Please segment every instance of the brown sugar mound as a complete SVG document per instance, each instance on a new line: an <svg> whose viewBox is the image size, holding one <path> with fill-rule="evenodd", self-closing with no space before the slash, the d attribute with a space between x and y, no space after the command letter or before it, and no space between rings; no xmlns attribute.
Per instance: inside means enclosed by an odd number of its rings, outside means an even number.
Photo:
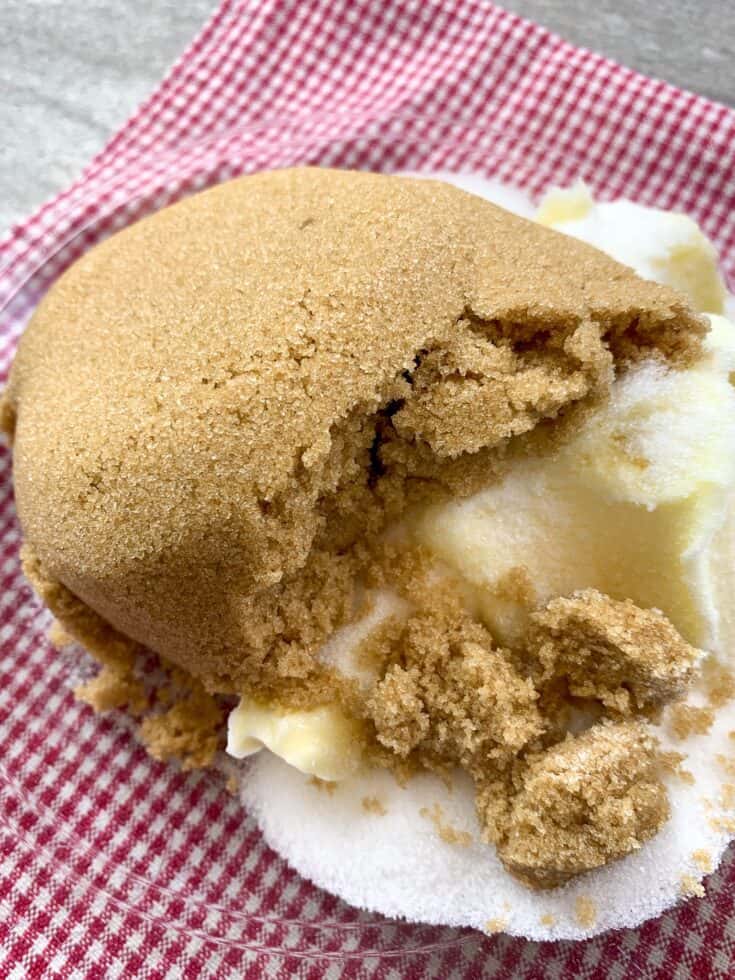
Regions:
<svg viewBox="0 0 735 980"><path fill-rule="evenodd" d="M669 807L665 788L656 773L656 742L638 723L598 724L580 736L568 736L566 741L528 758L520 788L511 800L505 825L497 845L499 857L513 874L535 887L555 887L573 876L601 866L637 849L655 834L668 817Z"/></svg>
<svg viewBox="0 0 735 980"><path fill-rule="evenodd" d="M3 425L14 438L14 483L29 559L121 634L151 648L200 678L210 691L237 691L282 677L307 677L322 641L350 615L357 536L379 529L420 483L425 492L465 479L470 469L489 474L507 444L573 404L602 394L618 367L652 353L681 364L694 355L706 326L677 293L636 276L596 250L439 182L317 169L295 169L244 177L204 192L133 225L86 253L45 296L21 341L2 412Z"/></svg>

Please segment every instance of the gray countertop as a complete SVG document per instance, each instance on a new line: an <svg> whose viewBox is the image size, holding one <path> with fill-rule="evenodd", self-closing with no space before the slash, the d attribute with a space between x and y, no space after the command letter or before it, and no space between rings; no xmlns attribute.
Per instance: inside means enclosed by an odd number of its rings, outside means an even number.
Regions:
<svg viewBox="0 0 735 980"><path fill-rule="evenodd" d="M214 0L0 0L0 232L71 181L148 93L216 7ZM601 52L642 71L729 104L735 104L735 22L731 0L598 0L593 4L582 0L509 0L504 6L545 25L573 42Z"/></svg>

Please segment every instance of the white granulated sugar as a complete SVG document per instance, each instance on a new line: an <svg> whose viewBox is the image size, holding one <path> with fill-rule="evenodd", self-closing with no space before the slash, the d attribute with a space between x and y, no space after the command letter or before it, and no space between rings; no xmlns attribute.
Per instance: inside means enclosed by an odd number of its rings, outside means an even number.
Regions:
<svg viewBox="0 0 735 980"><path fill-rule="evenodd" d="M451 792L437 777L422 773L402 788L388 772L375 771L337 785L330 793L270 753L262 752L248 769L241 786L241 800L257 820L267 842L305 878L357 907L418 922L485 928L489 920L502 920L508 933L537 940L586 938L611 928L633 927L667 909L682 898L682 879L686 875L699 882L704 874L692 855L706 850L715 868L731 836L716 827L717 818L735 818L720 805L724 785L732 781L716 757L721 753L735 759L735 743L727 735L735 726L735 705L720 709L710 734L668 743L664 727L655 729L665 747L685 753L684 767L696 776L692 786L673 776L668 781L672 815L659 834L638 852L552 891L532 891L515 880L502 866L493 848L480 842L471 783L458 773ZM431 811L438 802L442 826L473 835L471 845L449 844L440 837L435 821L420 813L423 807ZM575 901L583 897L592 901L597 918L593 926L583 926L576 920ZM376 798L386 811L383 816L370 811L362 804L365 798Z"/></svg>

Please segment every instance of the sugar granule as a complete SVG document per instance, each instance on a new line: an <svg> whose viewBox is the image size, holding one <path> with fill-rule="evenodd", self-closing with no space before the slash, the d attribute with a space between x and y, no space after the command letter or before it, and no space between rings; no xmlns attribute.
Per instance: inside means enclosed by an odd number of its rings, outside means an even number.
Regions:
<svg viewBox="0 0 735 980"><path fill-rule="evenodd" d="M718 753L716 756L716 760L721 767L729 774L727 775L735 776L735 759L722 753Z"/></svg>
<svg viewBox="0 0 735 980"><path fill-rule="evenodd" d="M735 832L735 818L722 816L715 816L710 818L708 822L713 829L731 834Z"/></svg>
<svg viewBox="0 0 735 980"><path fill-rule="evenodd" d="M338 784L334 781L326 780L314 775L309 779L309 784L318 790L325 792L330 796L334 794Z"/></svg>
<svg viewBox="0 0 735 980"><path fill-rule="evenodd" d="M696 735L706 735L714 721L714 711L710 708L677 703L670 708L669 717L669 726L674 736L680 740L684 740Z"/></svg>
<svg viewBox="0 0 735 980"><path fill-rule="evenodd" d="M597 918L597 907L595 902L590 898L586 896L581 896L576 899L575 906L575 915L578 923L584 928L590 928L595 925Z"/></svg>
<svg viewBox="0 0 735 980"><path fill-rule="evenodd" d="M709 851L702 849L692 851L692 859L701 871L709 874L713 869L713 862L711 853Z"/></svg>
<svg viewBox="0 0 735 980"><path fill-rule="evenodd" d="M431 808L427 807L422 807L419 811L420 816L431 821L434 825L439 836L445 843L462 847L467 847L471 844L473 839L471 834L466 831L458 830L445 820L442 808L439 803L435 803Z"/></svg>
<svg viewBox="0 0 735 980"><path fill-rule="evenodd" d="M362 798L362 806L365 811L380 816L384 816L387 812L385 807L381 801L376 797L369 797L367 796Z"/></svg>
<svg viewBox="0 0 735 980"><path fill-rule="evenodd" d="M47 637L50 643L58 649L63 649L74 643L74 639L57 619L54 619L49 627L47 633Z"/></svg>
<svg viewBox="0 0 735 980"><path fill-rule="evenodd" d="M680 892L683 897L703 897L706 893L703 885L697 878L690 874L685 874L681 876L680 885Z"/></svg>
<svg viewBox="0 0 735 980"><path fill-rule="evenodd" d="M714 708L719 708L735 697L735 675L731 669L713 656L705 658L702 668L702 676L709 705Z"/></svg>

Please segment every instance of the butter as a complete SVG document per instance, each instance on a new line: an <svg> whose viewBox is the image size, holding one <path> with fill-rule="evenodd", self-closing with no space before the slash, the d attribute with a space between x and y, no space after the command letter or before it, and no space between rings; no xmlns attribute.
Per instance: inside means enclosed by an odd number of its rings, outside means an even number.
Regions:
<svg viewBox="0 0 735 980"><path fill-rule="evenodd" d="M561 223L582 220L595 208L595 202L590 190L583 181L579 180L568 188L553 188L546 193L540 203L534 219L543 225L555 228ZM568 233L566 229L558 229Z"/></svg>
<svg viewBox="0 0 735 980"><path fill-rule="evenodd" d="M708 359L713 367L722 373L727 374L731 383L735 384L735 323L722 316L709 314L710 330L704 339L704 348Z"/></svg>
<svg viewBox="0 0 735 980"><path fill-rule="evenodd" d="M595 203L587 186L579 182L570 188L550 190L540 204L536 218L540 223L587 242L634 269L641 276L673 287L685 293L699 312L723 313L726 291L719 271L715 247L692 219L683 214L648 207L624 200L607 203Z"/></svg>
<svg viewBox="0 0 735 980"><path fill-rule="evenodd" d="M231 711L228 721L227 753L234 757L241 759L267 748L304 773L312 774L323 780L335 781L347 778L359 769L361 757L359 735L356 724L345 716L337 705L332 704L301 711L287 711L243 697L237 707Z"/></svg>
<svg viewBox="0 0 735 980"><path fill-rule="evenodd" d="M722 321L708 356L690 370L674 371L650 362L633 369L615 384L609 401L588 419L579 434L553 458L519 461L504 480L469 498L431 508L419 516L414 529L418 540L474 586L479 613L502 643L513 643L524 630L528 609L522 600L509 595L507 581L522 574L528 606L590 586L619 599L630 598L641 606L660 608L692 645L717 650L721 643L711 546L728 513L735 490L735 393L728 379L728 362L735 353L735 326Z"/></svg>

